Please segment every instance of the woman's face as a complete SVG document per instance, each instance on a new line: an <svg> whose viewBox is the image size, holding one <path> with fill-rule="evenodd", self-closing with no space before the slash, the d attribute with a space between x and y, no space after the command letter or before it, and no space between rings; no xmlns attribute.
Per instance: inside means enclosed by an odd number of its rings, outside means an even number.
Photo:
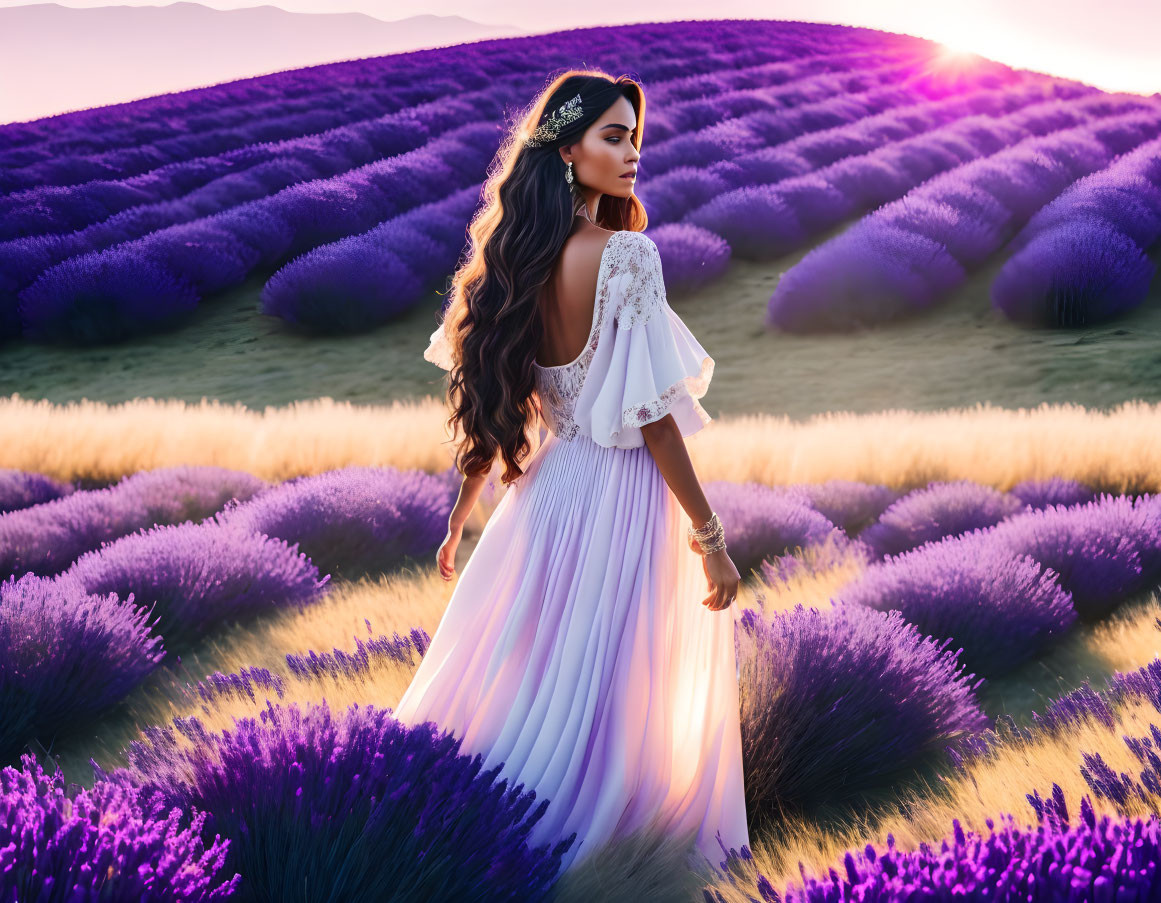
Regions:
<svg viewBox="0 0 1161 903"><path fill-rule="evenodd" d="M574 178L587 196L605 194L628 198L634 190L637 165L640 155L629 138L636 133L637 123L633 105L622 95L583 134L579 141L560 147L560 153L565 163L572 162Z"/></svg>

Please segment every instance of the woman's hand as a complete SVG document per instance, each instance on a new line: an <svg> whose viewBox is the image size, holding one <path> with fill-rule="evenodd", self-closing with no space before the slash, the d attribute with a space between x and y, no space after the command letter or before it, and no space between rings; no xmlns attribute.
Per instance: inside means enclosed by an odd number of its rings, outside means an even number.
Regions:
<svg viewBox="0 0 1161 903"><path fill-rule="evenodd" d="M437 564L441 577L446 581L450 581L455 574L454 562L456 553L462 534L462 527L453 527L449 525L447 533L437 552Z"/></svg>
<svg viewBox="0 0 1161 903"><path fill-rule="evenodd" d="M724 549L703 556L703 565L711 593L701 602L712 611L720 611L728 608L736 598L740 583L740 574Z"/></svg>

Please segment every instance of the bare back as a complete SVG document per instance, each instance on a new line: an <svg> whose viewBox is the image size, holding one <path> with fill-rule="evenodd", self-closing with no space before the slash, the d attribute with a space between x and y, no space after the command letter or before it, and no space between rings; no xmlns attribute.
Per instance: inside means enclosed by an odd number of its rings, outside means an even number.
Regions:
<svg viewBox="0 0 1161 903"><path fill-rule="evenodd" d="M584 350L592 325L600 266L605 246L615 233L582 221L566 240L550 278L542 290L538 300L545 335L535 360L542 367L557 367L573 362Z"/></svg>

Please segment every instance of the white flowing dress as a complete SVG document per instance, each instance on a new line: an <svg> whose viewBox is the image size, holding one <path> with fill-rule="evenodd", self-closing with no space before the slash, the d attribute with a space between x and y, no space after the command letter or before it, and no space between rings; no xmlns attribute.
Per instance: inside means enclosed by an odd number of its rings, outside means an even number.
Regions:
<svg viewBox="0 0 1161 903"><path fill-rule="evenodd" d="M601 256L592 324L584 352L568 365L534 368L542 418L550 433L535 450L488 520L395 715L410 726L430 720L461 739L461 753L483 754L485 770L503 763L500 775L551 801L527 838L533 846L578 836L562 859L562 871L580 863L599 846L652 822L681 833L696 831L696 848L715 866L724 856L715 835L730 849L749 844L744 795L735 635L739 605L715 613L700 603L709 593L701 557L687 546L688 519L645 446L641 426L671 413L685 437L712 420L698 401L707 391L715 363L667 303L659 253L653 241L638 231L613 232ZM440 325L423 357L447 369L454 366Z"/></svg>

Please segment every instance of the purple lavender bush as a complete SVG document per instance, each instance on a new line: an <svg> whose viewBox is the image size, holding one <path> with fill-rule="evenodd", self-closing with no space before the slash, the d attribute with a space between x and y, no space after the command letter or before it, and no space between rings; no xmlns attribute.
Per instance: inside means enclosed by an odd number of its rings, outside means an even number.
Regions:
<svg viewBox="0 0 1161 903"><path fill-rule="evenodd" d="M434 552L444 537L453 501L446 480L418 470L353 466L316 475L293 478L246 503L229 506L214 518L219 522L295 543L321 570L344 578L389 571L407 557L420 558Z"/></svg>
<svg viewBox="0 0 1161 903"><path fill-rule="evenodd" d="M821 545L834 535L842 533L829 520L797 498L786 487L772 487L756 482L737 483L728 481L715 481L706 485L706 494L712 509L718 513L724 530L730 557L743 575L760 568L763 558L785 554L796 548ZM846 537L833 536L839 543Z"/></svg>
<svg viewBox="0 0 1161 903"><path fill-rule="evenodd" d="M1057 506L1018 514L992 529L993 539L1015 554L1029 555L1043 567L1056 573L1062 586L1071 593L1074 605L1082 620L1093 620L1104 616L1127 596L1152 586L1161 575L1161 507L1151 495L1135 499L1101 493L1097 500L1067 507Z"/></svg>
<svg viewBox="0 0 1161 903"><path fill-rule="evenodd" d="M1019 499L978 483L963 480L951 482L930 482L927 487L908 493L887 508L876 523L864 530L859 537L880 558L901 553L935 540L994 525L1026 507Z"/></svg>
<svg viewBox="0 0 1161 903"><path fill-rule="evenodd" d="M175 728L150 728L127 749L128 775L147 790L162 790L168 803L210 812L205 830L219 832L229 840L227 868L243 875L238 899L292 901L407 901L433 899L545 900L559 869L562 854L575 842L575 833L552 847L528 845L527 835L551 803L544 799L529 816L536 793L495 780L502 766L481 773L482 756L459 755L460 740L429 722L409 728L386 709L356 705L334 715L327 705L276 705L268 700L260 718L235 719L234 729L209 733L196 717L174 719Z"/></svg>
<svg viewBox="0 0 1161 903"><path fill-rule="evenodd" d="M983 681L963 673L955 652L945 651L947 644L924 636L897 612L884 613L838 601L832 610L822 612L799 605L768 620L755 609L746 609L739 623L739 659L742 671L742 735L748 812L771 816L787 804L804 807L848 800L918 766L957 735L980 732L989 722L973 695Z"/></svg>
<svg viewBox="0 0 1161 903"><path fill-rule="evenodd" d="M994 677L1021 665L1068 632L1077 618L1069 593L1058 584L1055 573L1026 556L1015 554L988 534L976 532L963 537L949 537L873 564L836 593L845 601L882 611L897 610L923 634L948 642L962 652L961 664L974 673Z"/></svg>
<svg viewBox="0 0 1161 903"><path fill-rule="evenodd" d="M208 846L201 838L206 813L195 812L188 827L181 827L182 810L173 807L167 813L160 793L146 793L123 781L97 780L91 789L70 785L67 789L58 764L52 774L46 773L33 755L21 755L21 766L0 769L0 900L52 903L85 900L130 900L143 902L182 901L201 903L232 899L241 879L223 870L229 842L215 838Z"/></svg>
<svg viewBox="0 0 1161 903"><path fill-rule="evenodd" d="M321 598L328 578L319 579L319 569L304 555L284 541L211 521L159 526L120 538L80 557L65 573L78 580L88 593L115 593L123 599L132 594L137 605L148 611L152 629L164 638L169 651L197 640L229 619L239 619L274 606L304 608Z"/></svg>
<svg viewBox="0 0 1161 903"><path fill-rule="evenodd" d="M1095 490L1080 481L1058 477L1043 480L1027 480L1017 484L1009 490L1009 495L1016 497L1031 509L1042 509L1052 505L1072 506L1093 500L1096 496Z"/></svg>
<svg viewBox="0 0 1161 903"><path fill-rule="evenodd" d="M286 264L269 278L261 293L260 308L264 314L280 317L291 324L318 333L333 334L363 331L378 326L414 306L414 301L429 284L432 275L454 266L453 256L460 248L438 243L423 232L420 217L411 214L384 222L371 230L318 246ZM456 197L462 207L469 197L465 192ZM471 210L463 210L465 222Z"/></svg>
<svg viewBox="0 0 1161 903"><path fill-rule="evenodd" d="M817 484L811 483L796 484L790 488L808 504L851 537L857 536L869 525L880 518L885 510L902 495L901 491L879 484L872 484L856 481L834 479Z"/></svg>
<svg viewBox="0 0 1161 903"><path fill-rule="evenodd" d="M137 333L175 327L198 305L199 295L189 280L172 272L159 262L142 257L122 245L67 259L52 268L52 278L37 281L21 292L15 310L21 334L30 339L80 345L120 341Z"/></svg>
<svg viewBox="0 0 1161 903"><path fill-rule="evenodd" d="M986 817L987 837L962 827L959 819L952 819L953 833L936 847L923 841L915 851L897 851L893 834L888 834L885 851L877 851L872 843L843 855L841 871L829 867L825 875L812 875L799 863L800 882L791 882L780 895L765 874L757 873L756 889L764 903L831 903L838 900L1044 900L1113 901L1154 899L1159 887L1157 874L1161 864L1161 819L1155 813L1144 817L1097 817L1087 795L1081 802L1080 820L1075 826L1051 814L1034 826L1027 826L1008 813L1001 815L1002 826L997 830L995 819ZM752 856L730 852L722 867L732 871L745 869ZM704 890L705 903L726 903L720 892Z"/></svg>
<svg viewBox="0 0 1161 903"><path fill-rule="evenodd" d="M836 239L842 243L817 245L784 274L770 300L766 323L781 330L797 332L844 330L865 327L899 316L904 312L931 308L942 293L959 281L963 271L942 245L897 227L881 226L872 231L864 218ZM929 264L921 269L920 260Z"/></svg>
<svg viewBox="0 0 1161 903"><path fill-rule="evenodd" d="M161 663L164 655L160 637L150 632L144 612L132 605L132 599L90 594L73 578L50 579L29 574L0 582L0 763L11 761L34 737L51 742L53 736L96 718L116 704Z"/></svg>
<svg viewBox="0 0 1161 903"><path fill-rule="evenodd" d="M663 262L665 286L668 293L674 295L692 292L721 277L728 268L730 259L730 247L721 237L691 224L681 223L670 223L649 230L649 235L656 244Z"/></svg>
<svg viewBox="0 0 1161 903"><path fill-rule="evenodd" d="M75 490L75 486L46 476L36 472L5 468L0 468L0 514L27 508L69 495Z"/></svg>
<svg viewBox="0 0 1161 903"><path fill-rule="evenodd" d="M159 524L171 524L202 519L220 510L229 499L249 500L268 485L249 473L217 467L180 466L143 471L123 477L121 481L107 488L75 492L65 497L21 510L0 514L0 577L30 572L45 576L60 573L85 552L98 548L102 543Z"/></svg>
<svg viewBox="0 0 1161 903"><path fill-rule="evenodd" d="M762 261L775 259L804 244L810 233L798 219L786 198L779 194L775 186L763 185L750 185L735 189L712 199L688 215L688 222L723 237L730 246L732 254L744 259Z"/></svg>
<svg viewBox="0 0 1161 903"><path fill-rule="evenodd" d="M709 171L706 167L678 164L652 177L640 195L640 199L645 207L651 224L666 225L676 223L689 210L706 203L730 188L729 181L721 174ZM644 168L644 157L638 166ZM662 252L663 263L668 260Z"/></svg>
<svg viewBox="0 0 1161 903"><path fill-rule="evenodd" d="M1122 232L1103 220L1087 217L1064 223L1039 234L1001 269L992 287L992 304L1009 318L1030 326L1071 327L1094 325L1110 321L1139 306L1147 296L1156 268L1147 253Z"/></svg>
<svg viewBox="0 0 1161 903"><path fill-rule="evenodd" d="M1156 267L1146 252L1161 239L1161 180L1154 179L1161 157L1161 139L1156 139L1118 157L1107 167L1080 180L1032 217L1010 244L1012 255L997 275L992 288L992 306L1013 319L1033 325L1076 326L1104 322L1140 305L1146 298Z"/></svg>

